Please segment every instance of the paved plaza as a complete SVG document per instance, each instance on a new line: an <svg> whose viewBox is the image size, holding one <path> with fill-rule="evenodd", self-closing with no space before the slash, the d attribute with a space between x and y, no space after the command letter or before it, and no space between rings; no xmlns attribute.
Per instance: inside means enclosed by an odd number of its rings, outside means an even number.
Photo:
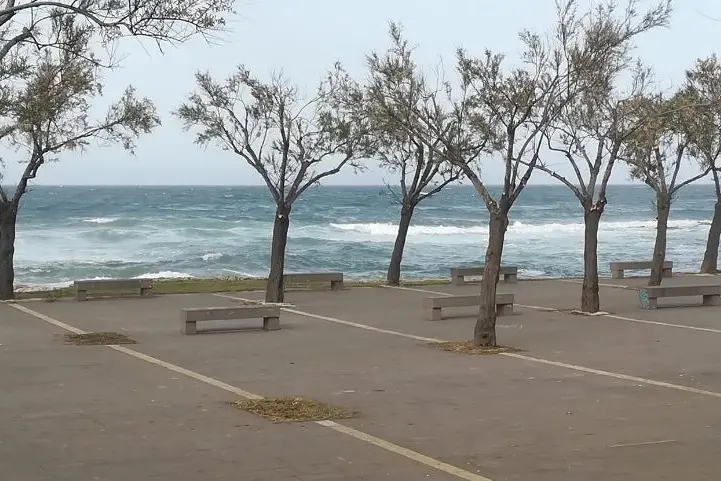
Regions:
<svg viewBox="0 0 721 481"><path fill-rule="evenodd" d="M498 343L520 349L517 354L472 356L445 352L429 345L433 342L470 339L477 308L444 310L444 321L426 321L421 299L433 295L478 293L479 285L402 288L356 288L339 291L288 291L279 332L262 332L259 320L218 323L239 330L186 336L179 331L181 308L233 306L244 300L261 300L261 292L174 295L122 299L35 301L0 304L0 474L7 481L240 480L244 481L333 480L607 481L718 480L721 476L721 307L702 307L699 298L664 300L656 311L640 310L636 290L645 279L602 280L601 297L604 315L585 316L572 313L580 299L580 283L572 280L522 281L513 285L499 284L499 292L515 293L515 313L498 319ZM229 402L251 396L302 396L359 412L355 418L332 422L274 423L236 409ZM139 342L124 346L77 346L64 343L63 333L117 331ZM721 277L674 276L663 284L721 283Z"/></svg>

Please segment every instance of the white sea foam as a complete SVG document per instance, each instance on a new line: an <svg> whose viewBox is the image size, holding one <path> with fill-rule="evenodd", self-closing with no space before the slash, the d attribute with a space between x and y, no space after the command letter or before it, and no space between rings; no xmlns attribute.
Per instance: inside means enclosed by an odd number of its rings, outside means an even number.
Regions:
<svg viewBox="0 0 721 481"><path fill-rule="evenodd" d="M245 278L263 278L263 274L254 274L242 271L241 271L225 268L226 269L221 269L225 272L229 272L235 275L234 276L234 277Z"/></svg>
<svg viewBox="0 0 721 481"><path fill-rule="evenodd" d="M116 218L102 217L94 217L96 218L83 219L83 222L89 223L102 224L107 224L115 222L119 219Z"/></svg>
<svg viewBox="0 0 721 481"><path fill-rule="evenodd" d="M390 223L369 223L363 224L359 223L339 224L335 224L331 223L329 227L342 231L366 234L373 236L396 236L398 229L398 225ZM418 235L448 235L471 234L483 233L487 232L486 226L473 226L467 227L438 225L440 226L420 225L410 227L409 232L409 236Z"/></svg>
<svg viewBox="0 0 721 481"><path fill-rule="evenodd" d="M584 230L584 223L542 223L536 224L517 221L512 221L508 230L509 234L525 234L529 235L538 234L545 235L562 234L581 234ZM433 236L456 236L466 234L486 234L488 230L486 225L472 226L434 225L412 225L409 230L409 239L418 236L428 235ZM337 231L347 232L368 235L372 237L394 237L398 231L398 225L391 223L332 223L328 226ZM656 224L655 220L643 221L616 221L606 222L602 220L600 226L600 232L652 231L656 229ZM678 220L669 222L669 229L691 229L700 228L707 229L709 222L693 220Z"/></svg>
<svg viewBox="0 0 721 481"><path fill-rule="evenodd" d="M160 271L162 272L147 273L134 277L136 278L167 279L188 279L196 277L186 273L171 271Z"/></svg>
<svg viewBox="0 0 721 481"><path fill-rule="evenodd" d="M223 256L223 255L224 254L215 252L213 253L208 253L201 256L201 258L205 261L217 260Z"/></svg>
<svg viewBox="0 0 721 481"><path fill-rule="evenodd" d="M539 270L527 269L519 269L519 273L518 271L519 276L526 278L542 278L549 277L547 273L544 272Z"/></svg>
<svg viewBox="0 0 721 481"><path fill-rule="evenodd" d="M70 286L74 283L66 281L64 282L47 283L31 284L24 284L16 285L14 289L16 293L17 292L33 292L45 290L62 289Z"/></svg>

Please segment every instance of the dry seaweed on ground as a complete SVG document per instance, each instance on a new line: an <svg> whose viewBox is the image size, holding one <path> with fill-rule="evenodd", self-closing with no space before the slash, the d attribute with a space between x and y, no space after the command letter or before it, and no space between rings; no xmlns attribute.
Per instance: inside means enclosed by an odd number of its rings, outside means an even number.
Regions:
<svg viewBox="0 0 721 481"><path fill-rule="evenodd" d="M430 344L431 346L442 350L448 352L471 355L489 355L505 353L512 353L521 352L520 349L504 346L482 347L474 346L472 341L454 341L450 342L435 342Z"/></svg>
<svg viewBox="0 0 721 481"><path fill-rule="evenodd" d="M299 397L282 397L280 398L246 399L231 403L241 410L257 415L274 422L302 422L353 418L358 413L335 406Z"/></svg>
<svg viewBox="0 0 721 481"><path fill-rule="evenodd" d="M65 342L69 344L82 345L109 345L132 344L137 344L137 341L123 334L112 332L93 332L81 334L69 333L64 336Z"/></svg>

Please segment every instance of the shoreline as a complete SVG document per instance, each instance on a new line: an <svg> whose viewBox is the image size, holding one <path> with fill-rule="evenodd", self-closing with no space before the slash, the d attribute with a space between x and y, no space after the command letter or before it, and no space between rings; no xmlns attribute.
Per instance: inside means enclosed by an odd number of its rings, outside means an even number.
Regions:
<svg viewBox="0 0 721 481"><path fill-rule="evenodd" d="M265 289L267 278L245 277L219 277L197 278L152 278L154 294L180 294L226 292L257 291ZM72 283L66 287L46 288L35 286L20 287L15 290L16 299L23 300L34 298L42 298L57 299L74 296ZM409 279L401 281L401 286L426 286L450 284L450 278L428 278L426 279ZM345 283L346 287L379 287L387 284L384 279L359 280L346 278ZM526 277L518 281L581 280L583 277ZM674 276L687 276L710 277L721 276L721 273L715 274L702 274L695 272L675 272ZM292 283L286 287L307 286L309 283ZM642 278L647 276L627 276L626 279Z"/></svg>
<svg viewBox="0 0 721 481"><path fill-rule="evenodd" d="M158 294L181 294L226 292L257 291L265 289L267 278L237 277L218 277L214 278L153 278L153 293ZM45 298L56 299L75 296L72 283L66 287L48 288L20 287L15 290L16 299L23 300L34 298ZM401 286L417 286L450 284L450 279L411 279L401 282ZM385 280L356 280L345 278L345 287L377 287L386 284ZM306 283L291 283L288 287L309 285Z"/></svg>

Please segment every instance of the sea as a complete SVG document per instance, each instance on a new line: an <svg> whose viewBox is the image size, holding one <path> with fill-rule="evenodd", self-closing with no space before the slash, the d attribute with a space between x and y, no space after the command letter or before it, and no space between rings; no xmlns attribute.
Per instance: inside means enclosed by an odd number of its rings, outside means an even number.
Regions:
<svg viewBox="0 0 721 481"><path fill-rule="evenodd" d="M62 287L77 279L98 279L119 277L188 278L267 276L274 205L265 187L245 186L35 186L26 194L20 210L15 258L17 287ZM320 186L311 188L297 201L292 213L286 261L286 271L342 271L348 279L384 279L397 228L400 209L396 193L386 186ZM583 218L580 203L565 186L528 186L512 209L502 262L518 266L520 275L531 278L580 276L583 264ZM451 186L420 204L416 209L403 258L402 272L405 279L446 278L450 267L482 263L487 239L488 213L472 186ZM608 273L609 261L651 258L655 233L655 215L652 191L644 185L609 186L608 203L599 232L599 261L601 273ZM716 198L712 185L690 185L680 192L672 207L667 256L677 271L693 272L699 269Z"/></svg>

